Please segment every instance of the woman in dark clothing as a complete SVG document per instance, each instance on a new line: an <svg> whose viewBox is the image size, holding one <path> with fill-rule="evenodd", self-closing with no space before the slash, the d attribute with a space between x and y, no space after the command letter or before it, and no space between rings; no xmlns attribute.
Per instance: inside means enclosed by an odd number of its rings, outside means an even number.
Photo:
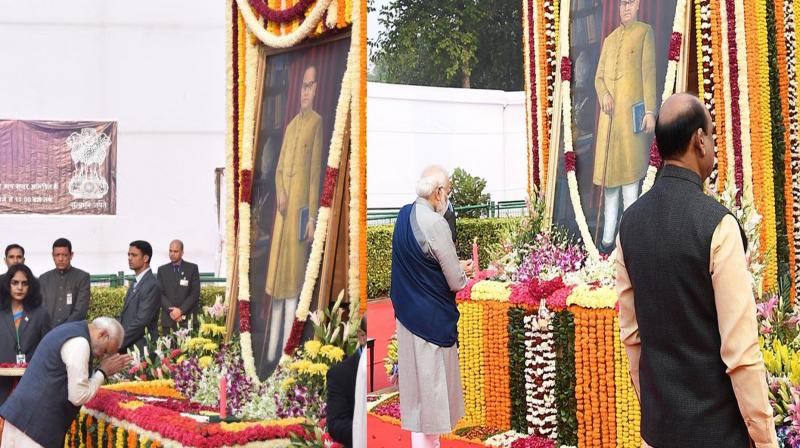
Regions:
<svg viewBox="0 0 800 448"><path fill-rule="evenodd" d="M41 340L51 327L49 315L42 306L42 299L38 281L28 267L22 263L10 267L0 283L0 363L12 363L29 362ZM0 404L4 403L11 391L14 378L8 377L0 377Z"/></svg>

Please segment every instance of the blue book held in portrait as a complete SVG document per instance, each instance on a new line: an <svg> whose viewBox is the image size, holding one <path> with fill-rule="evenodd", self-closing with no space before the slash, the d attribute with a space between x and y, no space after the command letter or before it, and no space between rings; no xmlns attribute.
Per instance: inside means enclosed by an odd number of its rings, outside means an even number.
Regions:
<svg viewBox="0 0 800 448"><path fill-rule="evenodd" d="M305 235L306 229L309 219L309 212L308 207L301 207L299 211L299 240L301 241L305 240Z"/></svg>
<svg viewBox="0 0 800 448"><path fill-rule="evenodd" d="M644 131L643 124L643 119L645 115L645 107L644 102L637 102L632 107L632 112L633 130L634 134L638 134Z"/></svg>

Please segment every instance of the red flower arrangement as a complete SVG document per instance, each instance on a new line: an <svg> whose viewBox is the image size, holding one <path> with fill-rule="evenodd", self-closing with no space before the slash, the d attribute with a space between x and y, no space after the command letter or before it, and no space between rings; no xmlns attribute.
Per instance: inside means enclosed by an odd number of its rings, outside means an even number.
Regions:
<svg viewBox="0 0 800 448"><path fill-rule="evenodd" d="M0 363L0 368L26 368L28 365L28 363L16 364L18 363Z"/></svg>
<svg viewBox="0 0 800 448"><path fill-rule="evenodd" d="M325 176L323 189L320 201L320 207L331 207L332 202L333 194L335 190L338 176L338 168L326 167L326 172Z"/></svg>
<svg viewBox="0 0 800 448"><path fill-rule="evenodd" d="M563 280L559 277L556 278L548 281L542 281L536 278L532 279L528 285L529 293L533 300L538 301L548 298L556 291L565 287Z"/></svg>
<svg viewBox="0 0 800 448"><path fill-rule="evenodd" d="M679 61L680 57L681 48L682 40L682 34L679 32L673 32L670 41L669 45L668 56L669 60L674 61Z"/></svg>
<svg viewBox="0 0 800 448"><path fill-rule="evenodd" d="M555 448L555 443L553 440L536 436L530 436L525 438L516 440L511 444L511 448Z"/></svg>
<svg viewBox="0 0 800 448"><path fill-rule="evenodd" d="M576 155L574 151L567 151L569 152L565 152L565 168L567 172L574 172L576 169Z"/></svg>
<svg viewBox="0 0 800 448"><path fill-rule="evenodd" d="M662 160L659 151L656 139L654 138L651 145L650 152L650 165L656 168L660 168L662 164Z"/></svg>
<svg viewBox="0 0 800 448"><path fill-rule="evenodd" d="M736 197L737 204L740 202L744 184L741 135L741 114L739 102L740 96L738 58L738 50L735 32L728 31L728 47L730 71L731 111L733 148L734 156L734 165L735 183L737 188ZM735 4L733 0L726 0L726 5L728 25L729 30L735 30Z"/></svg>
<svg viewBox="0 0 800 448"><path fill-rule="evenodd" d="M295 317L289 338L284 349L284 354L292 356L299 345L305 325L306 321L301 321L296 318Z"/></svg>
<svg viewBox="0 0 800 448"><path fill-rule="evenodd" d="M239 301L240 327L240 332L245 333L250 332L251 327L250 324L250 303L246 301Z"/></svg>
<svg viewBox="0 0 800 448"><path fill-rule="evenodd" d="M187 446L208 447L214 447L240 445L255 441L280 439L289 438L292 434L303 435L303 428L299 425L278 426L258 425L251 426L236 432L223 430L219 423L201 423L189 417L183 416L178 411L150 404L145 404L135 409L127 409L119 405L136 399L124 394L101 389L93 399L84 406L90 409L101 412L111 417L131 423L145 430L154 432L167 439L173 440Z"/></svg>
<svg viewBox="0 0 800 448"><path fill-rule="evenodd" d="M314 1L315 0L299 0L294 6L281 10L275 10L269 7L264 0L249 0L250 5L254 8L259 15L271 22L282 23L290 22L294 20L303 18L306 12Z"/></svg>
<svg viewBox="0 0 800 448"><path fill-rule="evenodd" d="M571 80L572 70L571 61L568 56L563 56L561 62L561 75L562 81L570 82Z"/></svg>
<svg viewBox="0 0 800 448"><path fill-rule="evenodd" d="M246 169L241 171L241 202L250 203L251 198L252 186L252 179L253 175L251 170Z"/></svg>

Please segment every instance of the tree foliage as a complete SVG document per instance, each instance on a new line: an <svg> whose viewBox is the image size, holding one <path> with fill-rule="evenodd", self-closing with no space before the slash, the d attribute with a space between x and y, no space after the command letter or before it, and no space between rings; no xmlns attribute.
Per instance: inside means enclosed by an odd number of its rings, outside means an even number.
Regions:
<svg viewBox="0 0 800 448"><path fill-rule="evenodd" d="M523 75L521 40L522 30L520 3L504 0L439 0L435 1L395 0L390 4L380 7L378 20L382 29L375 41L370 42L372 67L371 79L376 81L405 84L509 90L523 90Z"/></svg>
<svg viewBox="0 0 800 448"><path fill-rule="evenodd" d="M475 205L480 205L488 203L491 199L490 195L483 193L487 183L485 179L470 174L465 170L459 167L454 170L451 176L451 201L454 207L461 207ZM483 210L476 209L460 212L458 216L473 217L480 217Z"/></svg>

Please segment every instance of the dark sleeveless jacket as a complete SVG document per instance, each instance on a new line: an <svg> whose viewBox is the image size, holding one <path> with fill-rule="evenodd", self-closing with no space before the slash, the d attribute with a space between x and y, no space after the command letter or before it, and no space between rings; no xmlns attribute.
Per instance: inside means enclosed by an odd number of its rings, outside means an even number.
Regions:
<svg viewBox="0 0 800 448"><path fill-rule="evenodd" d="M60 353L64 342L76 337L84 337L91 344L87 321L77 321L63 324L50 331L41 341L37 349L17 387L0 409L0 415L39 444L46 448L63 447L67 429L80 410L79 406L73 405L68 399L68 389L67 370Z"/></svg>
<svg viewBox="0 0 800 448"><path fill-rule="evenodd" d="M723 206L703 193L701 180L694 172L667 164L652 189L638 200L624 213L620 226L620 240L635 299L635 308L641 340L641 355L639 369L641 393L641 432L645 441L658 448L686 447L723 448L748 447L749 436L720 353L721 345L712 279L709 271L712 236L719 223L730 212Z"/></svg>

